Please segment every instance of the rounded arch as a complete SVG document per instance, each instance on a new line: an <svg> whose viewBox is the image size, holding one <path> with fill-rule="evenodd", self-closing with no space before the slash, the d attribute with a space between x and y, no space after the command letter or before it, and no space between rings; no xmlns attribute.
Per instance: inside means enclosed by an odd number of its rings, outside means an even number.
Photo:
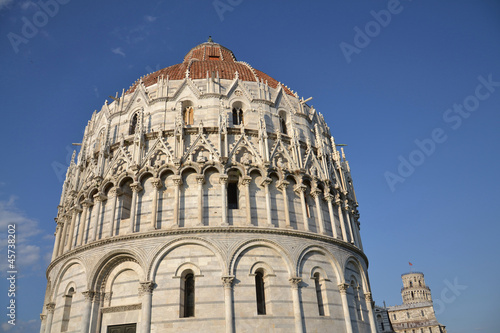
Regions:
<svg viewBox="0 0 500 333"><path fill-rule="evenodd" d="M103 257L98 261L94 268L89 276L89 289L96 290L102 283L106 279L108 275L115 266L124 261L130 261L138 263L141 268L141 272L139 272L143 274L138 274L140 279L145 282L144 266L142 262L138 259L136 254L130 251L126 250L114 250Z"/></svg>
<svg viewBox="0 0 500 333"><path fill-rule="evenodd" d="M130 113L128 121L129 125L129 135L135 134L135 132L137 125L138 122L140 109L136 109Z"/></svg>
<svg viewBox="0 0 500 333"><path fill-rule="evenodd" d="M352 256L347 257L345 261L344 260L343 270L344 276L349 263L351 263L358 269L361 280L361 285L363 288L364 292L370 292L369 283L368 278L367 280L366 270L364 267L357 258L351 255ZM345 282L349 283L349 280Z"/></svg>
<svg viewBox="0 0 500 333"><path fill-rule="evenodd" d="M106 193L112 188L115 186L114 182L111 180L107 180L101 185L100 190L101 192Z"/></svg>
<svg viewBox="0 0 500 333"><path fill-rule="evenodd" d="M184 176L184 173L186 173L190 171L191 170L195 173L200 174L200 168L198 165L194 164L190 165L187 165L179 169L179 174L182 176Z"/></svg>
<svg viewBox="0 0 500 333"><path fill-rule="evenodd" d="M87 272L87 270L83 262L78 259L74 258L71 258L62 264L61 268L58 273L54 281L52 290L50 290L50 296L48 300L49 301L53 301L59 288L63 278L65 274L71 266L77 265L81 266L84 274L85 274L85 279L86 281L88 277Z"/></svg>
<svg viewBox="0 0 500 333"><path fill-rule="evenodd" d="M303 174L301 178L300 181L301 179L301 184L308 186L311 188L312 188L312 184L313 180L309 175L305 174L304 175Z"/></svg>
<svg viewBox="0 0 500 333"><path fill-rule="evenodd" d="M238 245L228 258L230 258L228 270L229 275L234 275L236 272L236 261L245 250L258 246L262 246L270 248L274 250L280 254L286 265L289 275L292 275L292 272L296 271L293 266L292 261L286 250L279 244L273 241L265 239L254 239L245 241Z"/></svg>
<svg viewBox="0 0 500 333"><path fill-rule="evenodd" d="M214 163L213 165L211 164L207 164L202 167L202 169L201 173L204 175L212 169L216 172L221 174L224 173L224 167L219 163Z"/></svg>
<svg viewBox="0 0 500 333"><path fill-rule="evenodd" d="M65 288L64 296L65 295L71 295L77 292L77 288L75 282L71 281L72 282L69 282ZM74 291L71 291L72 290Z"/></svg>
<svg viewBox="0 0 500 333"><path fill-rule="evenodd" d="M287 135L288 135L288 125L290 117L289 116L289 112L283 109L280 109L276 112L278 113L279 127L278 127L281 133Z"/></svg>
<svg viewBox="0 0 500 333"><path fill-rule="evenodd" d="M86 196L89 200L93 201L94 200L93 196L99 192L99 188L95 187L90 187L87 191Z"/></svg>
<svg viewBox="0 0 500 333"><path fill-rule="evenodd" d="M274 176L273 175L279 180L277 181L282 181L284 178L282 173L277 170L271 170L267 173L269 174L266 176L270 178Z"/></svg>
<svg viewBox="0 0 500 333"><path fill-rule="evenodd" d="M77 198L76 202L80 204L86 199L85 193L81 192L77 197Z"/></svg>
<svg viewBox="0 0 500 333"><path fill-rule="evenodd" d="M169 174L175 175L178 174L178 170L173 166L167 165L163 166L158 170L158 176L159 178L168 177Z"/></svg>
<svg viewBox="0 0 500 333"><path fill-rule="evenodd" d="M341 274L342 270L339 261L325 248L321 246L315 245L311 245L304 248L300 253L297 259L296 268L297 269L296 274L299 277L301 272L298 271L302 265L302 263L306 255L310 253L317 252L323 255L329 259L331 265L337 280L340 284L344 281L344 277ZM312 277L313 272L311 272Z"/></svg>
<svg viewBox="0 0 500 333"><path fill-rule="evenodd" d="M191 262L185 262L178 266L175 272L174 278L181 278L185 271L189 270L193 273L195 277L202 277L203 275L201 269L195 264Z"/></svg>
<svg viewBox="0 0 500 333"><path fill-rule="evenodd" d="M247 172L247 175L250 175L255 172L259 174L260 177L266 177L267 175L267 170L257 167L250 167Z"/></svg>
<svg viewBox="0 0 500 333"><path fill-rule="evenodd" d="M215 245L202 238L194 237L184 237L182 238L173 240L167 243L157 251L150 264L147 271L146 278L154 281L159 266L164 257L170 252L174 249L184 245L193 244L198 245L204 247L209 250L218 258L219 264L221 268L221 272L226 272L226 266L225 262L223 258L221 249Z"/></svg>
<svg viewBox="0 0 500 333"><path fill-rule="evenodd" d="M275 275L274 268L273 270L272 266L267 263L263 261L257 261L251 266L249 271L249 275L255 275L257 271L262 270L263 268L266 273L266 275Z"/></svg>
<svg viewBox="0 0 500 333"><path fill-rule="evenodd" d="M315 279L317 273L318 274L320 275L322 279L329 280L328 276L323 268L319 266L314 266L311 270L309 276L310 279Z"/></svg>
<svg viewBox="0 0 500 333"><path fill-rule="evenodd" d="M240 165L231 164L226 170L226 174L230 175L231 174L234 176L236 176L237 173L239 178L245 176L245 172L244 168ZM236 174L235 173L236 171Z"/></svg>
<svg viewBox="0 0 500 333"><path fill-rule="evenodd" d="M120 187L124 186L125 185L127 181L129 181L133 182L134 180L131 176L126 173L125 173L119 177L116 183Z"/></svg>
<svg viewBox="0 0 500 333"><path fill-rule="evenodd" d="M245 101L240 97L234 97L230 99L228 104L231 105L231 109L237 107L244 109L242 110L246 110L249 108L248 103L249 102Z"/></svg>
<svg viewBox="0 0 500 333"><path fill-rule="evenodd" d="M104 290L107 292L111 290L112 285L113 285L116 278L122 273L128 270L132 270L136 273L138 277L144 276L142 267L138 263L134 261L126 260L122 260L124 261L119 261L115 262L115 264L111 266L108 274L101 280L100 279L101 285L99 286L105 286ZM126 265L118 270L113 269L125 263ZM101 289L103 288L98 288Z"/></svg>
<svg viewBox="0 0 500 333"><path fill-rule="evenodd" d="M284 173L284 179L286 180L290 179L294 181L295 184L300 184L301 182L301 178L298 176L294 174L288 173Z"/></svg>
<svg viewBox="0 0 500 333"><path fill-rule="evenodd" d="M137 176L139 182L143 182L143 180L147 178L149 175L149 177L153 177L155 176L153 172L149 170L145 170L139 174L138 177Z"/></svg>
<svg viewBox="0 0 500 333"><path fill-rule="evenodd" d="M276 109L276 113L278 114L283 113L287 115L290 114L289 110L282 106L280 106Z"/></svg>
<svg viewBox="0 0 500 333"><path fill-rule="evenodd" d="M245 103L238 99L238 100L235 99L230 102L232 115L232 121L233 125L244 125L244 116L245 110L247 110Z"/></svg>
<svg viewBox="0 0 500 333"><path fill-rule="evenodd" d="M187 98L184 100L179 101L181 105L181 109L183 121L184 121L184 125L193 125L194 123L194 104L191 100Z"/></svg>

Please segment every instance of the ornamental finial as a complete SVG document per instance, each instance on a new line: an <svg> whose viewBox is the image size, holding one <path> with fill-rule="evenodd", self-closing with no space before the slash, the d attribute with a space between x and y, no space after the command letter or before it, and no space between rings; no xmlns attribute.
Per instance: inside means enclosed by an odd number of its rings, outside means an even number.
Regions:
<svg viewBox="0 0 500 333"><path fill-rule="evenodd" d="M209 43L213 43L213 40L211 36L209 36L208 41Z"/></svg>

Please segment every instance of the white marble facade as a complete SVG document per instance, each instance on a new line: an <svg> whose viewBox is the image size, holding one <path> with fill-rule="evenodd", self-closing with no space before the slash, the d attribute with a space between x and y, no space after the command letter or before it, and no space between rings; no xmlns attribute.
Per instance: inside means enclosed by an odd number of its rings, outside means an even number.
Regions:
<svg viewBox="0 0 500 333"><path fill-rule="evenodd" d="M42 315L41 332L108 332L119 325L135 325L137 332L322 332L334 330L340 332L376 332L367 270L368 262L362 248L356 200L348 162L339 150L322 115L287 87L246 63L237 61L232 52L216 43L208 41L193 48L181 63L143 77L93 114L85 129L80 152L69 166L59 205L53 257L47 271L48 283Z"/></svg>

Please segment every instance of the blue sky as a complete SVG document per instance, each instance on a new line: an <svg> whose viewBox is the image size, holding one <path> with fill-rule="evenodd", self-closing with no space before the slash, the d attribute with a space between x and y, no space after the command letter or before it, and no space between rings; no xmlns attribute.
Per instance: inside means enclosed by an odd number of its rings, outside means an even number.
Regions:
<svg viewBox="0 0 500 333"><path fill-rule="evenodd" d="M500 270L493 260L498 254L499 213L500 83L500 3L496 1L433 1L429 0L373 1L256 1L242 0L198 1L93 1L59 0L57 7L43 6L27 1L0 0L0 113L0 224L2 253L6 253L6 224L16 222L18 226L18 324L14 329L5 324L6 316L2 314L0 332L37 332L46 284L45 271L51 254L57 209L63 179L73 148L72 143L81 141L83 130L93 111L100 108L108 96L127 88L142 75L181 62L186 52L209 37L234 51L238 60L245 61L287 85L305 98L315 97L310 103L324 115L337 142L347 144L345 149L351 168L359 204L362 240L370 262L369 275L376 304L400 305L400 274L409 270L408 262L413 262L413 269L424 272L434 298L439 321L448 326L448 333L497 331L498 291L495 287ZM0 261L2 309L7 305L6 260Z"/></svg>

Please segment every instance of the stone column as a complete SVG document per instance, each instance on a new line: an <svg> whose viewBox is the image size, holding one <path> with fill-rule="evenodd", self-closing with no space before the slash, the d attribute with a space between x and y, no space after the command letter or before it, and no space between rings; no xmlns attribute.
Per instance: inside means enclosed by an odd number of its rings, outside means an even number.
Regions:
<svg viewBox="0 0 500 333"><path fill-rule="evenodd" d="M222 218L221 225L224 226L228 226L227 217L227 202L226 185L228 181L228 176L226 175L220 175L219 178L219 182L221 186L221 196L222 208L221 206Z"/></svg>
<svg viewBox="0 0 500 333"><path fill-rule="evenodd" d="M328 195L325 195L325 200L327 201L329 212L330 219L333 236L334 238L338 238L335 221L332 202L333 198L334 197L330 194L326 194Z"/></svg>
<svg viewBox="0 0 500 333"><path fill-rule="evenodd" d="M339 218L340 228L341 226L342 237L343 241L347 242L347 237L345 229L345 225L344 221L342 208L340 200L336 200L335 203L337 205Z"/></svg>
<svg viewBox="0 0 500 333"><path fill-rule="evenodd" d="M294 187L294 190L300 197L302 209L303 221L305 231L309 231L308 219L307 212L305 197L306 186L301 184L299 184Z"/></svg>
<svg viewBox="0 0 500 333"><path fill-rule="evenodd" d="M141 328L140 333L149 333L151 328L151 323L152 301L152 293L155 286L155 283L151 281L147 281L145 282L140 282L139 295L142 296L142 307L141 324Z"/></svg>
<svg viewBox="0 0 500 333"><path fill-rule="evenodd" d="M355 224L355 230L357 238L358 243L358 247L363 251L363 247L361 238L360 233L360 224L358 220L356 219L360 216L358 214L357 216L353 216L353 221Z"/></svg>
<svg viewBox="0 0 500 333"><path fill-rule="evenodd" d="M289 280L292 290L293 307L294 311L295 327L295 332L298 333L303 333L302 306L301 308L300 300L300 296L299 292L300 284L303 280L299 277L293 277L289 279Z"/></svg>
<svg viewBox="0 0 500 333"><path fill-rule="evenodd" d="M49 333L51 332L53 316L55 308L56 303L47 303L45 306L47 314L46 322L45 327L45 333Z"/></svg>
<svg viewBox="0 0 500 333"><path fill-rule="evenodd" d="M98 332L97 328L99 323L100 323L101 315L100 307L102 306L102 302L103 296L100 292L95 292L92 298L91 303L91 313L90 317L91 321L90 326L90 332Z"/></svg>
<svg viewBox="0 0 500 333"><path fill-rule="evenodd" d="M41 324L40 333L44 333L45 332L46 322L46 317L48 316L41 314L40 315Z"/></svg>
<svg viewBox="0 0 500 333"><path fill-rule="evenodd" d="M266 205L267 221L267 227L273 227L272 221L271 210L271 201L269 189L269 185L272 181L272 179L267 177L262 180L262 181L260 185L265 187L265 192Z"/></svg>
<svg viewBox="0 0 500 333"><path fill-rule="evenodd" d="M66 244L68 228L69 228L70 224L70 220L66 218L65 219L61 232L62 231L60 239L60 243L58 247L58 252L57 256L63 255Z"/></svg>
<svg viewBox="0 0 500 333"><path fill-rule="evenodd" d="M102 202L108 199L107 198L103 193L102 193L100 192L94 195L94 202L97 202L95 216L93 224L93 231L91 241L93 241L97 240L97 233L99 226L99 222L101 218L101 214Z"/></svg>
<svg viewBox="0 0 500 333"><path fill-rule="evenodd" d="M317 220L319 228L319 233L321 234L325 234L324 224L323 213L321 207L320 198L321 190L317 188L315 188L315 189L311 191L311 196L314 198L316 206L317 214Z"/></svg>
<svg viewBox="0 0 500 333"><path fill-rule="evenodd" d="M72 207L72 218L69 233L68 240L66 246L66 251L70 251L72 249L74 241L73 241L75 226L76 228L76 221L78 214L78 213L82 211L80 205L76 205Z"/></svg>
<svg viewBox="0 0 500 333"><path fill-rule="evenodd" d="M112 198L113 198L112 203L110 221L110 227L108 237L112 237L114 235L116 212L116 208L119 195L120 196L123 194L120 188L116 186L115 186L109 192Z"/></svg>
<svg viewBox="0 0 500 333"><path fill-rule="evenodd" d="M246 225L250 226L252 224L251 215L251 209L250 190L250 185L252 178L248 176L244 176L242 179L242 183L245 189L246 210Z"/></svg>
<svg viewBox="0 0 500 333"><path fill-rule="evenodd" d="M180 202L179 195L180 187L182 184L182 180L181 176L175 176L174 175L173 180L175 186L174 191L174 207L173 226L174 228L179 227L180 218L179 215L179 208Z"/></svg>
<svg viewBox="0 0 500 333"><path fill-rule="evenodd" d="M226 333L233 333L235 332L233 319L234 321L233 302L233 286L234 276L224 276L221 278L224 288L225 312Z"/></svg>
<svg viewBox="0 0 500 333"><path fill-rule="evenodd" d="M205 181L204 176L202 175L197 175L196 178L198 186L198 221L197 225L202 226L204 225L203 216L203 209L204 211L203 202L203 185Z"/></svg>
<svg viewBox="0 0 500 333"><path fill-rule="evenodd" d="M82 293L84 297L83 309L81 327L81 333L89 333L90 323L90 318L92 305L92 301L94 297L95 292L93 291L84 291L86 292L82 292Z"/></svg>
<svg viewBox="0 0 500 333"><path fill-rule="evenodd" d="M377 331L374 317L373 308L372 301L373 303L371 291L364 294L367 307L368 308L369 318L371 333L377 333Z"/></svg>
<svg viewBox="0 0 500 333"><path fill-rule="evenodd" d="M84 205L82 216L80 220L80 223L78 233L78 240L77 245L79 245L79 246L83 245L85 229L87 217L90 207L94 204L89 200L87 199L82 202L83 207Z"/></svg>
<svg viewBox="0 0 500 333"><path fill-rule="evenodd" d="M352 224L350 218L349 207L347 203L345 203L345 207L344 208L346 212L346 216L347 222L349 229L350 236L351 240L351 244L355 244L355 240L353 231Z"/></svg>
<svg viewBox="0 0 500 333"><path fill-rule="evenodd" d="M55 239L53 252L52 256L52 260L53 260L58 256L59 252L60 240L63 227L64 223L60 222L57 222L57 224L55 234Z"/></svg>
<svg viewBox="0 0 500 333"><path fill-rule="evenodd" d="M347 290L349 286L350 285L346 283L342 283L338 285L341 296L345 322L346 326L346 333L353 333L350 315L348 302L347 297Z"/></svg>
<svg viewBox="0 0 500 333"><path fill-rule="evenodd" d="M132 198L130 216L130 222L129 233L134 233L135 231L135 227L136 215L137 205L138 193L143 190L142 186L139 182L135 182L131 184L130 185L130 186L132 190Z"/></svg>
<svg viewBox="0 0 500 333"><path fill-rule="evenodd" d="M151 229L153 230L157 229L157 223L158 203L158 192L163 186L161 179L157 178L152 179L153 191L152 201L151 222Z"/></svg>
<svg viewBox="0 0 500 333"><path fill-rule="evenodd" d="M287 187L289 186L289 182L285 180L283 180L278 184L278 188L282 191L283 195L284 205L284 212L285 216L286 228L292 228L290 222L290 216L288 199L287 192Z"/></svg>

